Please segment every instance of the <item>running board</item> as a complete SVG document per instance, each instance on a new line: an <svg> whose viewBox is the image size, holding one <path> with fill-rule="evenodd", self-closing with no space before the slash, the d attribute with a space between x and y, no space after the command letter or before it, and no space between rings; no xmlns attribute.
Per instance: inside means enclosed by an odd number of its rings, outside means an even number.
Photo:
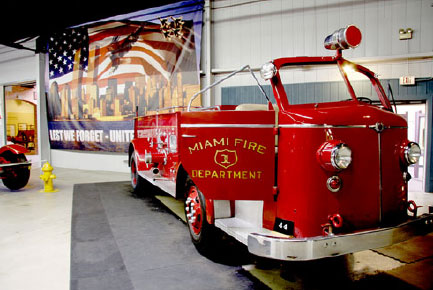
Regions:
<svg viewBox="0 0 433 290"><path fill-rule="evenodd" d="M158 187L169 194L170 195L174 197L176 197L176 182L170 179L166 178L163 177L158 174L154 174L150 171L138 171L138 174L143 178L152 184Z"/></svg>
<svg viewBox="0 0 433 290"><path fill-rule="evenodd" d="M246 221L239 218L234 217L234 218L215 219L215 226L219 228L243 244L248 245L248 236L253 233L257 233L257 234L274 236L285 237L287 238L288 236L280 233L263 228L259 228L256 226Z"/></svg>

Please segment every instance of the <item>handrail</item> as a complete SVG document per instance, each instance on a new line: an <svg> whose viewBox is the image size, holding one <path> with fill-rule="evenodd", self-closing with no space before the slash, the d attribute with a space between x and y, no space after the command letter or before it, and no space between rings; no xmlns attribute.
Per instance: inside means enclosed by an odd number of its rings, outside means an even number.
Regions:
<svg viewBox="0 0 433 290"><path fill-rule="evenodd" d="M190 111L192 103L198 95L199 95L217 85L231 77L238 73L243 71L247 68L257 83L262 93L269 102L271 102L269 98L266 94L263 88L252 71L250 65L246 65L241 68L235 71L234 71L225 77L204 88L198 92L193 95L190 99L187 109L188 113Z"/></svg>
<svg viewBox="0 0 433 290"><path fill-rule="evenodd" d="M187 107L188 106L183 106L183 105L181 106L174 106L159 108L158 108L155 110L158 114L161 111L169 110L173 110L174 111L175 109L179 109L183 108L183 109ZM198 108L200 107L195 107Z"/></svg>

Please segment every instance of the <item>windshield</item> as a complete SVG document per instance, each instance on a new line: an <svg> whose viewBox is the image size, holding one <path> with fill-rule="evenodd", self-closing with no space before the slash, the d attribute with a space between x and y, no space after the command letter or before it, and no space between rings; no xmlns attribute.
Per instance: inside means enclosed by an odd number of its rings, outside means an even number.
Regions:
<svg viewBox="0 0 433 290"><path fill-rule="evenodd" d="M351 100L352 98L341 74L338 65L333 64L329 65L310 65L288 66L280 68L280 76L290 104L298 104L319 103ZM345 72L357 98L362 101L374 104L380 104L380 100L376 91L369 78L364 74L354 70L351 65L342 65Z"/></svg>

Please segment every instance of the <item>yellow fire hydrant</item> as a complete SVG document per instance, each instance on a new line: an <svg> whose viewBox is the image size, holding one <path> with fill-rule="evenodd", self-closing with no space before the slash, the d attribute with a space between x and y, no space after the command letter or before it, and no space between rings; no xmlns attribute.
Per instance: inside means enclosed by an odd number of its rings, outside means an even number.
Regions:
<svg viewBox="0 0 433 290"><path fill-rule="evenodd" d="M40 191L43 192L57 192L58 190L59 189L54 189L53 184L53 179L57 178L56 177L56 175L52 174L53 168L47 161L42 167L41 170L44 172L42 173L44 174L40 175L40 179L44 182L44 189Z"/></svg>

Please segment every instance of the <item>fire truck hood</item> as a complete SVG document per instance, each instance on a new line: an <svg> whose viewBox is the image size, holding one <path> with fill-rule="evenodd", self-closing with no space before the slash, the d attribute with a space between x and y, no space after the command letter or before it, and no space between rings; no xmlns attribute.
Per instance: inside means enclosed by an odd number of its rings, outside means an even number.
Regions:
<svg viewBox="0 0 433 290"><path fill-rule="evenodd" d="M324 125L344 126L353 125L360 125L371 126L380 123L385 126L402 127L407 127L407 122L403 117L376 106L360 103L356 103L353 101L349 101L345 102L322 103L316 104L291 105L289 110L280 113L280 124L291 123L303 124Z"/></svg>

